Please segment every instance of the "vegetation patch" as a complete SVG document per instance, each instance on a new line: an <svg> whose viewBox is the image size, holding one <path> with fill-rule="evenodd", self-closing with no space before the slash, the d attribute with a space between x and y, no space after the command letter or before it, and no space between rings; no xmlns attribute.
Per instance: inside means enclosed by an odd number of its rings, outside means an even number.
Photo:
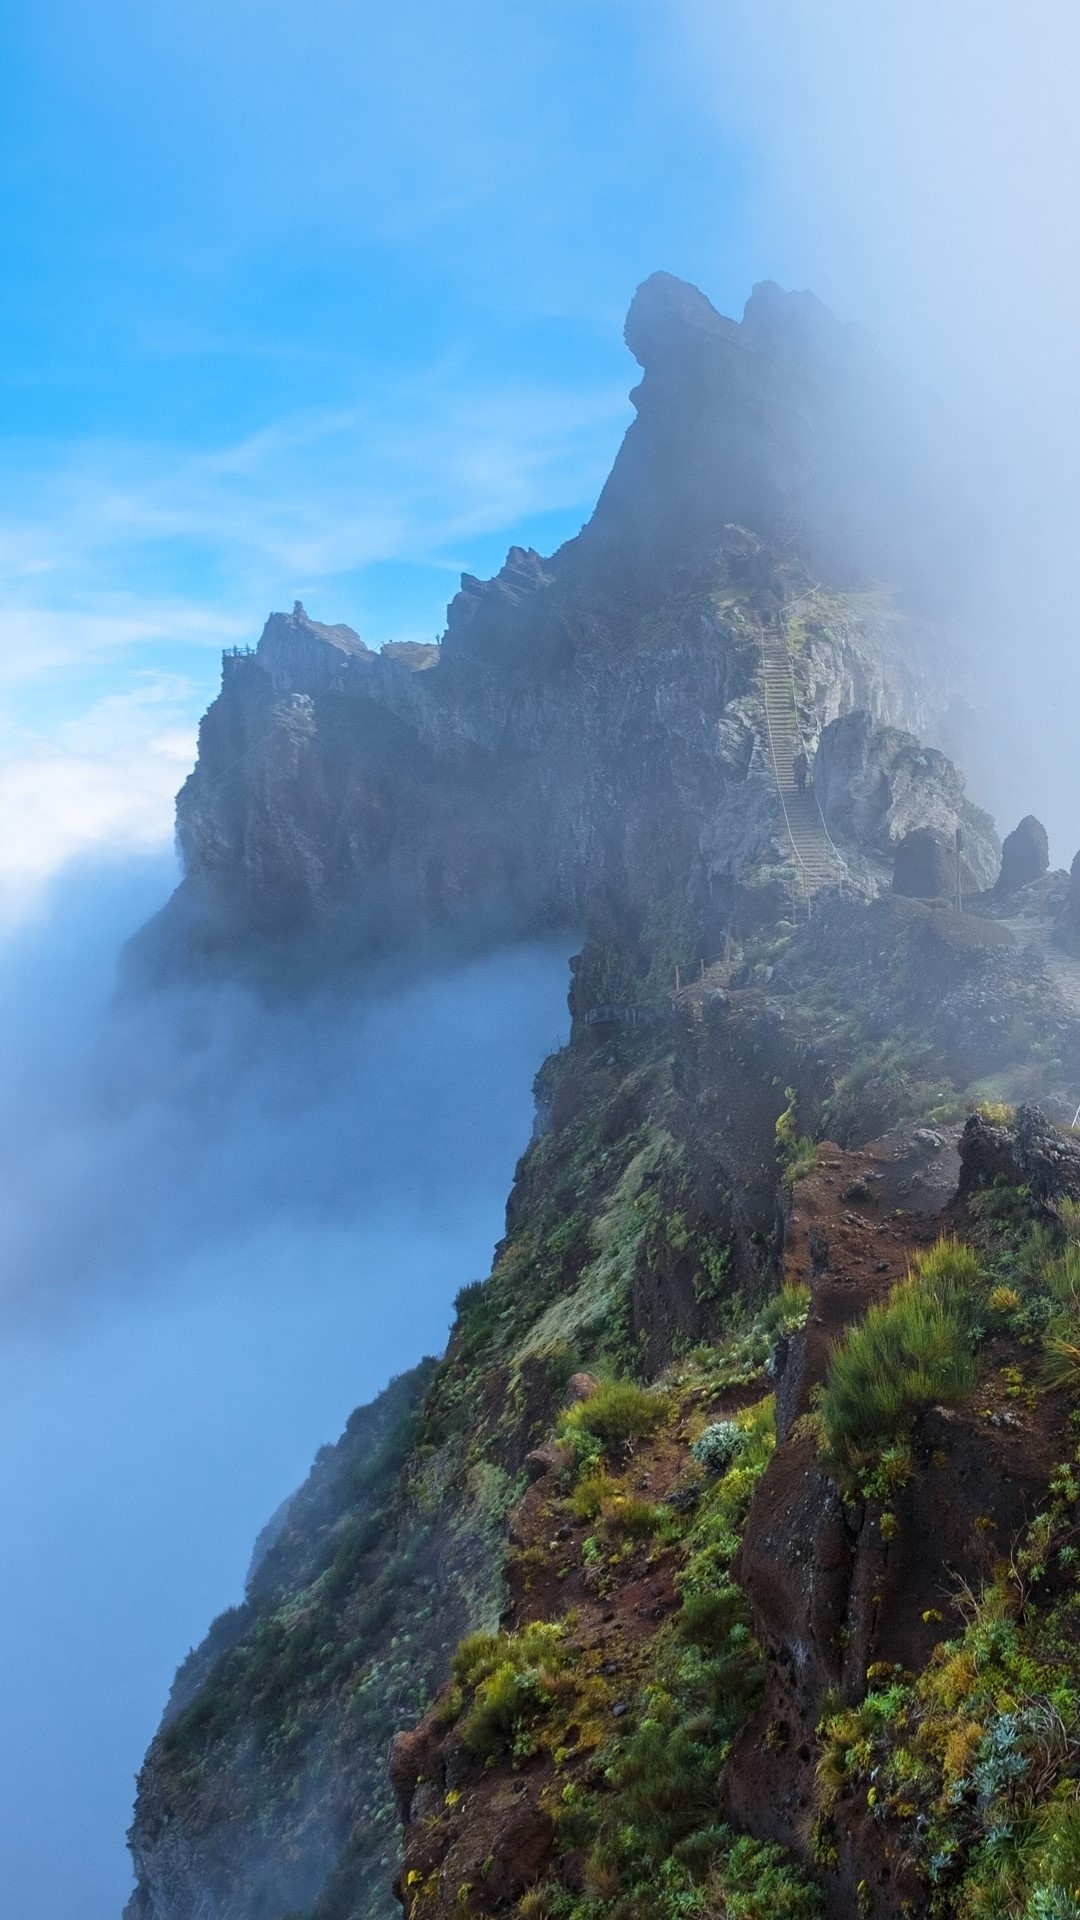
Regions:
<svg viewBox="0 0 1080 1920"><path fill-rule="evenodd" d="M1073 1920L1080 1912L1080 1690L1076 1650L1080 1633L1076 1513L1080 1486L1075 1458L1060 1468L1051 1483L1047 1508L1036 1517L1009 1565L1002 1567L978 1599L969 1596L962 1637L939 1644L926 1670L916 1678L898 1671L880 1675L861 1705L827 1711L822 1724L817 1845L822 1860L831 1860L842 1803L861 1793L875 1820L889 1825L926 1880L926 1912L956 1920Z"/></svg>
<svg viewBox="0 0 1080 1920"><path fill-rule="evenodd" d="M473 1634L459 1645L453 1661L453 1673L463 1691L458 1711L460 1736L467 1749L489 1763L505 1752L521 1761L564 1736L568 1718L576 1722L575 1746L585 1748L599 1744L610 1693L594 1667L568 1637L565 1625L534 1622L513 1634Z"/></svg>
<svg viewBox="0 0 1080 1920"><path fill-rule="evenodd" d="M817 1147L812 1137L800 1134L797 1125L797 1090L788 1086L785 1090L786 1107L775 1122L775 1137L783 1178L789 1184L793 1184L817 1165Z"/></svg>
<svg viewBox="0 0 1080 1920"><path fill-rule="evenodd" d="M666 1395L628 1380L614 1380L603 1383L590 1395L565 1411L559 1418L557 1437L571 1445L579 1459L593 1460L601 1453L623 1448L634 1441L654 1434L671 1416L671 1402Z"/></svg>
<svg viewBox="0 0 1080 1920"><path fill-rule="evenodd" d="M598 1754L604 1791L588 1792L581 1783L568 1783L556 1807L562 1847L587 1848L585 1894L575 1896L562 1887L546 1888L544 1912L564 1920L681 1920L682 1915L711 1920L740 1915L740 1920L818 1920L821 1897L781 1850L748 1839L715 1822L716 1782L733 1737L761 1696L761 1655L752 1638L745 1598L730 1574L749 1504L775 1445L772 1397L768 1396L724 1424L726 1463L696 1501L682 1533L676 1587L680 1604L674 1618L659 1629L648 1648L647 1663L623 1733Z"/></svg>
<svg viewBox="0 0 1080 1920"><path fill-rule="evenodd" d="M935 1404L956 1406L969 1397L975 1384L976 1368L972 1345L982 1279L978 1254L957 1240L945 1238L916 1261L910 1274L847 1335L834 1354L818 1403L828 1462L843 1483L851 1486L891 1442L902 1439L917 1413Z"/></svg>

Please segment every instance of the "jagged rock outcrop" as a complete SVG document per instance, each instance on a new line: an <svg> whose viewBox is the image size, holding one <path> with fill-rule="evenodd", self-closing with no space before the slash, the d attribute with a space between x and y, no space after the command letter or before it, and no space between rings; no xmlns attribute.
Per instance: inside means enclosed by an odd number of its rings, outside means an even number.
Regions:
<svg viewBox="0 0 1080 1920"><path fill-rule="evenodd" d="M1062 1199L1080 1202L1080 1147L1054 1127L1037 1107L1019 1105L1013 1122L992 1119L978 1111L969 1116L959 1143L961 1173L959 1191L962 1197L997 1180L1013 1186L1026 1186L1038 1204L1052 1209Z"/></svg>
<svg viewBox="0 0 1080 1920"><path fill-rule="evenodd" d="M721 317L694 287L657 274L636 293L626 337L644 369L633 421L588 527L550 559L516 547L492 582L464 576L440 648L370 650L349 628L312 621L302 607L271 616L256 649L227 655L221 693L201 724L198 765L179 796L177 825L186 876L171 906L139 942L137 959L151 970L281 940L358 955L451 939L478 945L572 923L609 939L613 916L631 945L662 894L676 900L700 947L727 923L746 876L791 860L764 733L758 636L763 624L785 633L807 742L855 704L891 725L925 731L949 705L956 677L943 639L916 609L933 543L902 448L914 410L862 335L837 323L811 297L758 287L740 324ZM942 806L931 779L919 790L910 778L889 809L885 840L914 825L935 825ZM868 589L869 578L893 580L901 599Z"/></svg>
<svg viewBox="0 0 1080 1920"><path fill-rule="evenodd" d="M890 877L895 850L913 831L930 830L947 846L955 847L957 830L962 834L962 879L965 892L989 888L998 872L999 848L991 820L967 800L964 776L946 756L895 725L880 725L864 710L855 710L840 717L823 731L813 767L814 785L828 830L842 846L863 849L870 864L880 863ZM955 894L955 876L944 896Z"/></svg>
<svg viewBox="0 0 1080 1920"><path fill-rule="evenodd" d="M896 844L893 875L893 892L902 896L929 900L954 898L957 888L958 869L955 841L950 842L944 834L932 828L916 828L904 835Z"/></svg>
<svg viewBox="0 0 1080 1920"><path fill-rule="evenodd" d="M495 1628L509 1599L535 1620L583 1603L606 1736L633 1712L648 1641L680 1602L654 1514L631 1552L617 1552L619 1513L574 1513L559 1413L607 1374L682 1372L681 1430L617 1458L631 1510L673 1497L685 1517L705 1495L691 1445L706 1403L725 1420L779 1384L782 1449L747 1527L740 1568L774 1669L768 1697L805 1723L807 1738L740 1744L727 1781L758 1782L780 1838L806 1839L791 1806L811 1777L813 1716L836 1679L855 1688L857 1664L928 1645L927 1577L850 1519L798 1420L826 1361L827 1337L897 1278L923 1227L910 1221L941 1138L911 1117L952 1110L975 1075L1026 1076L1034 1059L1053 1111L1080 1069L1080 1033L1056 1000L1043 963L1001 926L890 893L894 855L921 833L964 844L964 887L989 887L998 871L998 843L949 759L918 741L950 699L951 664L924 611L940 523L918 510L895 394L870 348L807 297L757 289L741 325L721 318L697 290L657 275L634 298L626 338L645 369L633 424L588 529L551 559L516 547L494 581L464 577L440 648L369 648L350 629L313 622L301 606L270 619L256 650L231 653L177 812L186 881L139 951L143 967L258 954L421 952L442 941L486 943L573 921L587 936L572 980L573 1040L540 1074L537 1135L520 1167L492 1277L463 1290L447 1357L351 1425L259 1541L246 1598L184 1665L142 1776L132 1841L139 1875L132 1920L391 1920L393 1791L412 1822L401 1896L412 1912L505 1911L563 1848L564 1889L583 1886L585 1843L567 1842L537 1784L441 1736L440 1711L411 1735L462 1634ZM770 754L761 662L766 628L787 673L825 818L847 856L853 885L814 897L814 915L758 951L731 952L749 896L784 894L791 853ZM828 1125L850 1150L829 1263L807 1240L820 1315L795 1347L770 1316L789 1226L791 1182ZM1011 1444L928 1416L921 1437L949 1459L931 1521L963 1570L975 1567L963 1525L991 1498ZM903 1119L910 1137L890 1149L872 1229L852 1213L871 1193L854 1149ZM591 1779L578 1708L532 1774ZM622 1667L607 1673L608 1581L624 1581ZM718 1757L691 1812L715 1828ZM461 1801L457 1763L486 1806L485 1825ZM1022 1516L1041 1461L1001 1510ZM884 1575L897 1618L876 1617L874 1595ZM858 1274L848 1287L835 1255L857 1245ZM905 614L869 583L885 576L899 587ZM757 1699L751 1674L732 1738ZM717 1538L699 1549L715 1586ZM850 1655L835 1640L850 1613Z"/></svg>
<svg viewBox="0 0 1080 1920"><path fill-rule="evenodd" d="M1032 814L1023 818L1015 829L1006 836L1002 844L1001 867L995 886L997 896L1011 896L1047 873L1049 868L1049 845L1046 829Z"/></svg>
<svg viewBox="0 0 1080 1920"><path fill-rule="evenodd" d="M943 492L930 503L928 447L939 431L924 397L915 395L882 361L869 334L838 321L811 293L785 293L771 281L756 285L740 325L719 315L699 289L659 272L638 288L626 322L626 342L645 374L632 396L638 412L584 538L572 546L572 564L589 570L615 562L634 577L654 576L677 554L711 543L719 527L732 522L754 529L767 543L795 546L819 577L847 587L889 580L925 586L931 576L940 609L948 530L956 524Z"/></svg>

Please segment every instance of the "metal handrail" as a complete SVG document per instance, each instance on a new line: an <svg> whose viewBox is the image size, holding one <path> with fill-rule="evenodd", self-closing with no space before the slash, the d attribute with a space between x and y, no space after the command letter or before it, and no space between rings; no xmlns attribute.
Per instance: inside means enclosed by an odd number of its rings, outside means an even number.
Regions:
<svg viewBox="0 0 1080 1920"><path fill-rule="evenodd" d="M801 870L808 901L810 896L809 870L796 842L787 808L778 764L769 708L765 624L758 623L759 650L761 655L766 725L775 780L791 848ZM847 863L836 847L829 832L815 791L811 782L811 794L826 842L845 880L851 879ZM801 747L805 750L805 743L799 721L797 691L789 663L787 676L791 694L795 731ZM786 650L786 634L782 631L779 636Z"/></svg>
<svg viewBox="0 0 1080 1920"><path fill-rule="evenodd" d="M796 860L803 871L803 882L806 889L808 902L810 894L808 870L797 845L791 826L779 772L769 710L764 627L759 624L759 647L762 663L765 717L775 781L780 800L790 844Z"/></svg>
<svg viewBox="0 0 1080 1920"><path fill-rule="evenodd" d="M845 878L850 879L850 871L846 860L833 841L812 781L811 782L811 793L826 840ZM789 666L796 731L800 744L805 754L806 742L800 725L797 692L793 674ZM809 599L816 589L812 589L788 603L780 610L781 622L788 607L799 605L801 600ZM787 648L786 630L782 627L780 636Z"/></svg>

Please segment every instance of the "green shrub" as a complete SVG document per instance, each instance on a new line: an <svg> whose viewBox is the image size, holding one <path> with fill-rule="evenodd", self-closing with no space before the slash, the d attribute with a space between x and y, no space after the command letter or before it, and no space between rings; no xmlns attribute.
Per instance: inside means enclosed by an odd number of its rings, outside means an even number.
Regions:
<svg viewBox="0 0 1080 1920"><path fill-rule="evenodd" d="M792 1334L805 1323L810 1303L810 1288L800 1284L785 1284L778 1292L765 1301L746 1330L725 1342L722 1348L714 1350L712 1358L713 1383L717 1390L748 1383L761 1373L769 1360L778 1338Z"/></svg>
<svg viewBox="0 0 1080 1920"><path fill-rule="evenodd" d="M541 1673L536 1670L521 1671L510 1661L503 1661L481 1684L471 1707L461 1723L460 1731L464 1745L479 1757L489 1758L514 1745L523 1726L533 1720L547 1708L552 1697Z"/></svg>
<svg viewBox="0 0 1080 1920"><path fill-rule="evenodd" d="M675 1526L675 1517L669 1508L617 1493L604 1502L601 1515L605 1534L610 1538L624 1537L638 1539L673 1533Z"/></svg>
<svg viewBox="0 0 1080 1920"><path fill-rule="evenodd" d="M944 1304L954 1304L970 1322L974 1321L978 1295L983 1276L979 1255L975 1249L950 1235L939 1239L929 1251L916 1257L913 1271L918 1280Z"/></svg>
<svg viewBox="0 0 1080 1920"><path fill-rule="evenodd" d="M677 1631L682 1639L703 1649L714 1650L727 1645L732 1626L749 1624L749 1610L742 1588L729 1581L721 1585L685 1593L677 1620Z"/></svg>
<svg viewBox="0 0 1080 1920"><path fill-rule="evenodd" d="M700 1910L703 1920L781 1920L820 1920L825 1910L821 1891L804 1879L780 1847L729 1833L708 1887L710 1902Z"/></svg>
<svg viewBox="0 0 1080 1920"><path fill-rule="evenodd" d="M549 1709L566 1663L563 1629L560 1625L533 1622L514 1635L475 1633L459 1644L452 1663L453 1674L462 1685L475 1688L473 1700L460 1723L461 1739L470 1750L485 1760L508 1748L516 1748L527 1737L530 1726Z"/></svg>
<svg viewBox="0 0 1080 1920"><path fill-rule="evenodd" d="M1075 1920L1080 1913L1080 1804L1071 1800L1052 1804L1044 1813L1043 1828L1046 1840L1045 1851L1041 1861L1040 1884L1034 1890L1028 1908L1033 1920Z"/></svg>
<svg viewBox="0 0 1080 1920"><path fill-rule="evenodd" d="M967 1397L976 1382L971 1337L978 1301L979 1261L973 1250L954 1240L944 1239L917 1261L913 1270L884 1303L871 1307L864 1321L849 1332L832 1357L819 1405L828 1458L840 1477L849 1481L890 1443L901 1437L916 1413L935 1404L957 1405Z"/></svg>
<svg viewBox="0 0 1080 1920"><path fill-rule="evenodd" d="M813 1168L817 1162L817 1146L811 1137L798 1134L796 1113L797 1103L797 1090L789 1086L784 1092L788 1104L775 1123L775 1139L784 1180L791 1185Z"/></svg>
<svg viewBox="0 0 1080 1920"><path fill-rule="evenodd" d="M491 1291L486 1280L481 1279L467 1283L458 1290L453 1303L454 1312L457 1318L462 1318L483 1301L486 1295Z"/></svg>
<svg viewBox="0 0 1080 1920"><path fill-rule="evenodd" d="M586 1474L574 1487L570 1497L570 1509L574 1520L579 1523L587 1523L596 1519L604 1504L618 1491L618 1482L605 1472L600 1471Z"/></svg>
<svg viewBox="0 0 1080 1920"><path fill-rule="evenodd" d="M1064 1388L1075 1390L1080 1388L1080 1342L1062 1337L1050 1337L1045 1341L1044 1380L1049 1389Z"/></svg>
<svg viewBox="0 0 1080 1920"><path fill-rule="evenodd" d="M742 1429L732 1419L709 1424L692 1444L690 1450L694 1459L712 1473L722 1473L730 1465L744 1438Z"/></svg>
<svg viewBox="0 0 1080 1920"><path fill-rule="evenodd" d="M500 1636L483 1632L476 1632L466 1637L459 1643L452 1660L453 1677L464 1685L474 1686L494 1670L500 1656Z"/></svg>
<svg viewBox="0 0 1080 1920"><path fill-rule="evenodd" d="M559 1424L559 1436L575 1444L592 1440L604 1448L612 1448L652 1434L669 1419L671 1404L667 1397L630 1381L618 1380L601 1384L595 1392L562 1414ZM585 1456L589 1451L588 1444L577 1449Z"/></svg>
<svg viewBox="0 0 1080 1920"><path fill-rule="evenodd" d="M553 1662L557 1658L563 1634L559 1625L535 1622L513 1635L478 1632L468 1636L459 1643L452 1660L452 1674L464 1686L477 1687L508 1659L523 1667Z"/></svg>
<svg viewBox="0 0 1080 1920"><path fill-rule="evenodd" d="M776 1294L767 1300L756 1317L755 1325L765 1336L776 1336L793 1333L805 1323L809 1309L810 1291L808 1284L786 1281Z"/></svg>
<svg viewBox="0 0 1080 1920"><path fill-rule="evenodd" d="M1061 1307L1070 1312L1080 1312L1080 1245L1070 1242L1059 1257L1050 1261L1044 1268L1042 1277L1053 1298Z"/></svg>

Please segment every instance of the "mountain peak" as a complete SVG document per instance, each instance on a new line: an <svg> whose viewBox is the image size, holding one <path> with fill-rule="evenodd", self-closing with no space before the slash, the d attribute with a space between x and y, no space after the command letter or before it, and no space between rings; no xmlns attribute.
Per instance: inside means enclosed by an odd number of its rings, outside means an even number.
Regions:
<svg viewBox="0 0 1080 1920"><path fill-rule="evenodd" d="M630 306L624 328L624 337L627 347L642 367L648 369L667 360L682 362L687 354L702 346L706 348L737 331L736 323L724 318L696 286L664 271L658 271L649 276L637 289Z"/></svg>

